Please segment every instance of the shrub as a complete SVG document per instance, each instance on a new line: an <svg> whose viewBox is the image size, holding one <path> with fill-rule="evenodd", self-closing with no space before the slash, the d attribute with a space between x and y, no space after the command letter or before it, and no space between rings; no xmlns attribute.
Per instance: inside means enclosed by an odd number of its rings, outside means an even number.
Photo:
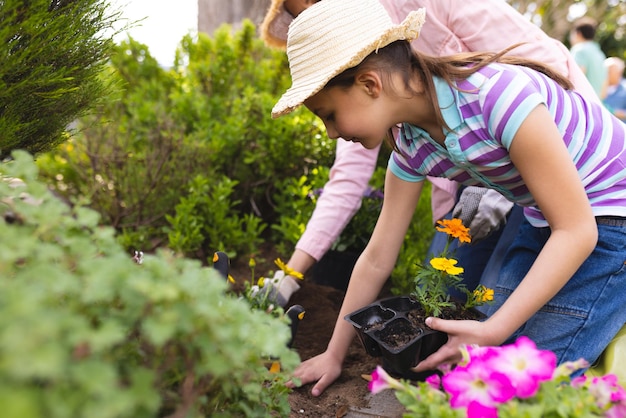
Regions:
<svg viewBox="0 0 626 418"><path fill-rule="evenodd" d="M325 166L314 167L308 174L297 177L287 178L277 184L277 190L273 197L276 211L279 215L276 222L271 226L273 233L272 237L278 251L283 254L289 254L293 252L295 245L305 230L307 224L312 215L319 193L328 180L329 167Z"/></svg>
<svg viewBox="0 0 626 418"><path fill-rule="evenodd" d="M142 265L137 265L115 240L113 228L99 226L99 214L79 205L69 207L51 194L37 178L37 169L28 153L16 152L13 161L0 165L0 234L3 238L0 248L0 396L4 415L26 418L104 417L205 416L287 416L289 409L285 382L298 361L297 354L286 347L290 332L285 320L255 311L243 300L231 295L224 280L213 269L201 267L199 262L174 256L166 251L146 256ZM270 357L280 359L283 371L270 375L265 363Z"/></svg>
<svg viewBox="0 0 626 418"><path fill-rule="evenodd" d="M188 35L182 39L173 68L163 70L151 56L147 48L131 39L121 44L112 58L113 82L120 86L117 96L104 100L96 115L80 120L80 130L71 142L37 162L58 192L71 201L85 195L90 206L102 215L103 223L113 226L123 237L125 247L149 250L167 242L167 216L175 216L175 207L188 193L188 182L199 175L214 182L226 177L234 182L231 200L239 203L231 206L229 213L236 219L254 214L267 224L273 223L276 215L270 200L278 181L305 173L317 165L330 165L335 143L327 139L316 117L303 109L277 121L270 118L271 108L289 83L287 63L284 52L267 49L256 36L256 28L247 20L241 29L233 33L229 25L220 27L212 37L200 33L197 40ZM224 242L225 248L236 248L232 242ZM204 248L204 253L211 253L216 247Z"/></svg>
<svg viewBox="0 0 626 418"><path fill-rule="evenodd" d="M113 25L119 18L119 12L109 12L109 3L99 0L33 0L26 2L22 0L7 0L1 2L0 13L0 133L0 159L6 159L14 149L24 149L32 153L48 151L67 139L65 132L66 126L93 106L108 88L99 75L113 46ZM107 29L110 36L104 36Z"/></svg>
<svg viewBox="0 0 626 418"><path fill-rule="evenodd" d="M212 182L200 175L190 182L188 195L184 196L176 206L176 216L165 216L171 226L168 236L169 240L169 247L184 254L193 255L197 258L205 260L216 250L228 248L232 255L242 252L250 255L261 242L259 237L266 225L262 223L261 219L251 214L244 216L231 213L231 208L240 202L230 200L237 182L224 177L220 180ZM204 248L214 248L212 253L203 252Z"/></svg>

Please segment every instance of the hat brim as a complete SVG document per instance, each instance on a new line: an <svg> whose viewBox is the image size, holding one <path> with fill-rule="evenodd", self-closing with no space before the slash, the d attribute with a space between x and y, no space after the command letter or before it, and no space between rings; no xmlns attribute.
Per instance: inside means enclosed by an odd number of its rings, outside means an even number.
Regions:
<svg viewBox="0 0 626 418"><path fill-rule="evenodd" d="M285 50L286 49L288 29L290 24L294 18L285 8L284 5L285 0L272 0L271 4L260 26L260 37L268 46Z"/></svg>
<svg viewBox="0 0 626 418"><path fill-rule="evenodd" d="M301 105L308 99L323 89L326 84L333 78L347 69L354 67L361 63L367 56L381 48L399 40L405 40L410 41L415 39L419 36L419 32L425 20L425 9L422 8L410 13L401 24L391 26L379 34L369 43L350 56L337 61L335 68L330 72L312 75L305 80L294 80L292 85L281 97L272 110L271 115L274 119L291 112Z"/></svg>

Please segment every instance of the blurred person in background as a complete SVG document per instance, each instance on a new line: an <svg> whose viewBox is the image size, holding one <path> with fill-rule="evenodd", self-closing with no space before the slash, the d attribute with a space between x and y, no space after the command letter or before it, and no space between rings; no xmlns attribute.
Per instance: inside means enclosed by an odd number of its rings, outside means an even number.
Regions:
<svg viewBox="0 0 626 418"><path fill-rule="evenodd" d="M581 69L589 81L599 98L602 99L606 96L607 71L604 64L606 57L599 44L595 39L597 25L594 19L583 17L575 22L570 32L569 37L571 45L570 51L574 59Z"/></svg>
<svg viewBox="0 0 626 418"><path fill-rule="evenodd" d="M616 57L609 57L604 62L607 69L608 79L606 95L604 99L604 103L621 121L626 121L626 80L624 77L625 64L623 59Z"/></svg>

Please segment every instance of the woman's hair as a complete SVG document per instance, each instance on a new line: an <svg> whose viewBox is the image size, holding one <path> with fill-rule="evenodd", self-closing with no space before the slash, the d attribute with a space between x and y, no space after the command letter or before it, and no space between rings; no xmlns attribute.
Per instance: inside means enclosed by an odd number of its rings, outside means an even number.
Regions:
<svg viewBox="0 0 626 418"><path fill-rule="evenodd" d="M415 75L419 76L421 83L424 87L424 94L428 96L436 108L436 119L439 124L449 129L441 113L433 80L433 76L438 76L456 89L455 81L464 80L487 65L495 62L525 66L542 73L554 80L565 89L572 89L572 83L565 77L541 62L505 54L522 44L516 44L497 53L484 52L464 53L441 57L428 56L412 49L408 41L396 41L367 56L360 64L345 71L333 78L325 86L330 87L336 86L346 88L353 86L357 74L366 71L374 70L379 72L388 86L391 74L400 73L406 90L415 94L421 94L411 87L411 78ZM386 141L396 150L393 136L390 131Z"/></svg>

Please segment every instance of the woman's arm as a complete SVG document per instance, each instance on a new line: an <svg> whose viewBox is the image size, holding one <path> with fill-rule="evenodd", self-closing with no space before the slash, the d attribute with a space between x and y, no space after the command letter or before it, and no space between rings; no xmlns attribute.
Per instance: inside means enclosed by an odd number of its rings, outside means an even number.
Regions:
<svg viewBox="0 0 626 418"><path fill-rule="evenodd" d="M329 180L325 185L322 193L317 202L316 207L308 223L305 231L296 245L297 252L293 255L288 264L291 268L304 273L318 260L325 254L360 207L363 195L368 185L375 168L380 148L372 149L365 149L361 144L337 139L336 157L330 171Z"/></svg>

